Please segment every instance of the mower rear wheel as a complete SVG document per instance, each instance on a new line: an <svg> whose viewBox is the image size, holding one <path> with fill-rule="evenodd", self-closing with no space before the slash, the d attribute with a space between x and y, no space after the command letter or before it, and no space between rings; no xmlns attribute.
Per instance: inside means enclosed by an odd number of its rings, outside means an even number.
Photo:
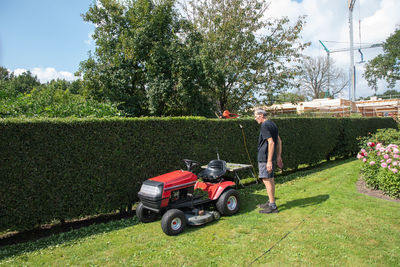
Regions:
<svg viewBox="0 0 400 267"><path fill-rule="evenodd" d="M140 202L136 209L136 214L138 218L141 222L146 223L152 222L156 219L157 215L157 213L145 208L142 202Z"/></svg>
<svg viewBox="0 0 400 267"><path fill-rule="evenodd" d="M238 212L240 205L239 200L239 196L238 192L234 189L229 189L223 193L217 201L216 204L217 209L222 215L229 216L234 214Z"/></svg>
<svg viewBox="0 0 400 267"><path fill-rule="evenodd" d="M176 209L171 209L166 212L163 216L161 222L161 227L165 234L170 235L177 235L183 232L186 226L186 218L183 211Z"/></svg>

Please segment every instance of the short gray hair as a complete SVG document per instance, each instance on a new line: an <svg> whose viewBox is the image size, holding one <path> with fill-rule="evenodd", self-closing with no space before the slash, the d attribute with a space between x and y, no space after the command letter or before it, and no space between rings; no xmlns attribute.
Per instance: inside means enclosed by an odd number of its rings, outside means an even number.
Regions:
<svg viewBox="0 0 400 267"><path fill-rule="evenodd" d="M264 118L268 117L267 116L267 112L263 109L259 108L255 110L254 113L258 115L260 114L263 115Z"/></svg>

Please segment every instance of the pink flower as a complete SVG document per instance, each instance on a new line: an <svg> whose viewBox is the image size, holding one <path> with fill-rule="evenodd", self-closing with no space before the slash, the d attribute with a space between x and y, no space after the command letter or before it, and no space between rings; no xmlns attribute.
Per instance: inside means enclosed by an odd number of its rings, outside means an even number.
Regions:
<svg viewBox="0 0 400 267"><path fill-rule="evenodd" d="M363 153L367 151L365 149L361 149L361 153L362 151Z"/></svg>
<svg viewBox="0 0 400 267"><path fill-rule="evenodd" d="M379 152L377 152L377 155L380 156L382 154Z"/></svg>
<svg viewBox="0 0 400 267"><path fill-rule="evenodd" d="M366 158L363 158L363 159L364 164L367 160Z"/></svg>
<svg viewBox="0 0 400 267"><path fill-rule="evenodd" d="M381 163L381 167L384 168L388 167L387 166L387 164L385 163Z"/></svg>
<svg viewBox="0 0 400 267"><path fill-rule="evenodd" d="M393 152L394 154L398 154L399 153L399 149L395 148L394 147Z"/></svg>
<svg viewBox="0 0 400 267"><path fill-rule="evenodd" d="M397 159L398 158L400 158L400 155L399 154L396 154L392 156Z"/></svg>
<svg viewBox="0 0 400 267"><path fill-rule="evenodd" d="M387 154L385 154L384 157L384 159L389 159L389 155Z"/></svg>
<svg viewBox="0 0 400 267"><path fill-rule="evenodd" d="M385 162L389 164L392 162L392 159L389 159Z"/></svg>
<svg viewBox="0 0 400 267"><path fill-rule="evenodd" d="M375 161L372 161L369 163L372 167L375 163Z"/></svg>
<svg viewBox="0 0 400 267"><path fill-rule="evenodd" d="M398 165L398 161L394 161L392 164L394 165L392 166L397 166Z"/></svg>
<svg viewBox="0 0 400 267"><path fill-rule="evenodd" d="M394 173L397 173L398 171L398 169L394 168L390 170Z"/></svg>

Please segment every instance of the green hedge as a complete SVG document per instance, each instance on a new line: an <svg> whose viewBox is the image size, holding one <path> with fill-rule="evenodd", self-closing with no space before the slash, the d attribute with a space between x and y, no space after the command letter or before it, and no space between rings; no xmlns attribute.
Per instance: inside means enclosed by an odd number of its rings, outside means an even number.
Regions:
<svg viewBox="0 0 400 267"><path fill-rule="evenodd" d="M191 117L189 118L71 119L12 119L0 120L0 231L6 229L26 229L57 219L64 220L129 208L137 199L137 193L142 182L146 179L179 168L184 168L183 158L193 159L205 164L216 157L217 147L221 158L229 162L248 163L247 155L244 148L242 132L238 124L243 125L250 154L255 163L259 127L253 119L220 120ZM379 128L397 127L392 119L338 119L287 118L274 120L278 126L283 143L283 160L286 168L295 168L300 164L312 164L324 159L330 155L343 155L357 152L358 147L354 147L355 137L372 132Z"/></svg>

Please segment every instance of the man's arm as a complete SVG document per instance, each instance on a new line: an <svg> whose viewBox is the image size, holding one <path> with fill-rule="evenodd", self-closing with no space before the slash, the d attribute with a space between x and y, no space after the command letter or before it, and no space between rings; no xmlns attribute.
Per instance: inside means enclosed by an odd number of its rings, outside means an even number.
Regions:
<svg viewBox="0 0 400 267"><path fill-rule="evenodd" d="M268 143L268 152L267 167L266 165L268 173L272 172L273 168L273 163L272 161L274 153L275 145L275 144L272 137L271 137L267 139Z"/></svg>
<svg viewBox="0 0 400 267"><path fill-rule="evenodd" d="M283 165L283 162L281 157L282 149L282 142L280 137L278 136L277 153L277 163L278 167L282 169Z"/></svg>

